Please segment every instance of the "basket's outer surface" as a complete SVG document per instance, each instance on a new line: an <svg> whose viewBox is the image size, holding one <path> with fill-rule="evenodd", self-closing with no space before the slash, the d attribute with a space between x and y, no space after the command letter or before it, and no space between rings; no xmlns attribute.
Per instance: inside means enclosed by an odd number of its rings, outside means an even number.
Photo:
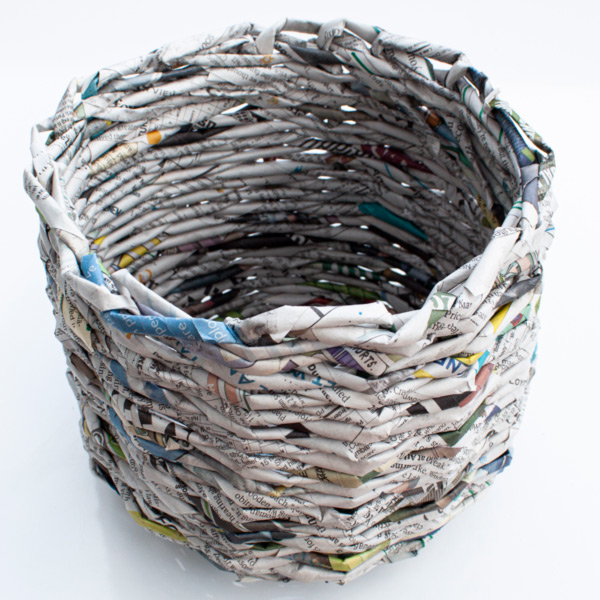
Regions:
<svg viewBox="0 0 600 600"><path fill-rule="evenodd" d="M80 405L82 435L94 471L114 487L137 524L198 550L217 565L245 577L345 582L377 565L416 554L433 533L474 500L510 461L510 437L519 424L535 362L543 260L553 237L552 149L498 97L490 81L459 52L345 20L322 24L288 19L266 29L249 23L179 42L71 82L53 117L33 127L33 166L25 171L25 187L40 215L39 250L48 275L48 292L67 359L69 380Z"/></svg>

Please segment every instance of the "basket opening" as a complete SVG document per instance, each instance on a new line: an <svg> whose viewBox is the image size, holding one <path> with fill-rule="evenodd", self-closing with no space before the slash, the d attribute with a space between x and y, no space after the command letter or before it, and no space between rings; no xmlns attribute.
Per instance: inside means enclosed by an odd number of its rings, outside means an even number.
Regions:
<svg viewBox="0 0 600 600"><path fill-rule="evenodd" d="M91 177L83 194L88 203L80 216L83 227L110 273L124 267L151 289L191 315L208 318L247 317L284 305L352 304L383 300L393 313L419 308L436 282L481 253L515 198L514 176L471 136L459 136L473 122L459 119L462 112L430 108L419 96L370 89L354 66L324 65L318 69L324 82L298 78L288 85L254 87L223 83L230 96L206 99L189 94L176 105L211 114L167 131L146 131L148 145L115 165L105 158L105 167ZM283 62L272 67L293 73ZM118 123L101 134L107 137Z"/></svg>

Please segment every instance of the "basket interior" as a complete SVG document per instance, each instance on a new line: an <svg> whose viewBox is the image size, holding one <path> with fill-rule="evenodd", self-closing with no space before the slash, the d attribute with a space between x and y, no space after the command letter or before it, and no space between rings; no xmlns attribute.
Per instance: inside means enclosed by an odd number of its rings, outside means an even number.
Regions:
<svg viewBox="0 0 600 600"><path fill-rule="evenodd" d="M124 267L157 293L192 316L210 318L249 317L282 305L340 305L383 300L394 313L419 308L435 283L481 253L514 200L516 178L472 135L459 138L460 132L473 127L458 100L443 99L447 110L426 105L415 84L413 94L373 89L360 67L337 63L318 65L318 75L290 77L290 55L309 43L299 40L275 45L269 69L270 84L218 82L219 98L188 92L176 97L173 105L197 112L195 117L167 130L153 130L149 119L145 139L132 156L111 165L106 156L97 160L83 192L80 225L110 273ZM202 66L188 65L171 71L166 82L136 85L132 97L190 78L212 73L209 55ZM115 123L98 133L98 139L107 138L123 124ZM431 73L441 65L427 60Z"/></svg>

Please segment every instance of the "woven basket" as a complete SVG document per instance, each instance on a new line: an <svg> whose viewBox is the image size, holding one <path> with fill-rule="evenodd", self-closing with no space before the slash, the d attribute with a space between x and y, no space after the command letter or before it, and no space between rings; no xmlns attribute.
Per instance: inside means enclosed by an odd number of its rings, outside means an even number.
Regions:
<svg viewBox="0 0 600 600"><path fill-rule="evenodd" d="M94 471L116 490L134 520L155 533L196 549L217 565L242 577L346 582L379 564L414 555L441 527L483 492L510 461L509 442L520 419L535 361L543 260L552 239L554 155L545 142L502 101L486 77L460 52L344 20L324 24L287 19L267 29L246 22L213 34L178 42L71 82L53 117L33 127L33 166L25 172L25 186L41 217L39 249L48 277L47 289L68 363L67 376L80 405L82 437Z"/></svg>

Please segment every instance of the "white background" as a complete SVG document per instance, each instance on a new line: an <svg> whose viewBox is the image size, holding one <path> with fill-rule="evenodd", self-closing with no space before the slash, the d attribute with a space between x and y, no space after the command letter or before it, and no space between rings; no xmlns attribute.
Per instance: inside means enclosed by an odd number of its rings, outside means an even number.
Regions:
<svg viewBox="0 0 600 600"><path fill-rule="evenodd" d="M12 2L2 9L0 93L1 152L0 241L1 328L0 461L0 596L7 599L136 598L297 600L385 598L587 598L596 597L599 524L598 429L600 425L598 294L599 194L594 179L600 175L598 158L600 98L595 40L600 14L592 1L398 2L303 0L299 3L218 1L90 1ZM167 42L242 21L269 25L286 16L321 21L342 17L463 50L477 68L486 73L506 101L554 147L557 160L556 192L560 206L555 220L557 237L546 262L539 358L522 429L515 439L515 460L481 499L447 525L416 559L379 567L345 587L327 584L236 583L233 575L219 571L196 553L159 538L137 526L124 510L117 495L91 473L79 437L77 404L66 381L62 347L54 339L51 306L44 293L45 277L37 251L38 216L21 186L22 171L29 160L29 130L34 123L52 114L70 79L147 52Z"/></svg>

